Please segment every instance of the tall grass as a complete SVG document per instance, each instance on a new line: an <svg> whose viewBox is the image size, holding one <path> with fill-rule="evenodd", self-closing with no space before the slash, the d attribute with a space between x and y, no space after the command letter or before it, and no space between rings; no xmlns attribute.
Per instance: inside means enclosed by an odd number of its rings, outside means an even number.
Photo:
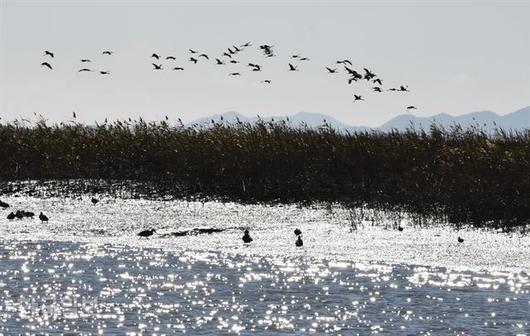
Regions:
<svg viewBox="0 0 530 336"><path fill-rule="evenodd" d="M464 129L456 126L446 129L433 125L429 131L409 129L403 132L362 132L350 134L339 133L325 125L318 129L291 126L285 122L234 123L230 125L214 123L210 127L170 125L166 122L120 121L93 126L76 123L49 125L42 121L30 126L16 123L0 125L0 181L34 179L98 179L154 183L166 192L179 196L195 195L247 202L332 202L349 206L410 213L418 216L440 218L456 225L495 226L508 228L530 223L530 131L518 132L497 131L491 135L478 128Z"/></svg>

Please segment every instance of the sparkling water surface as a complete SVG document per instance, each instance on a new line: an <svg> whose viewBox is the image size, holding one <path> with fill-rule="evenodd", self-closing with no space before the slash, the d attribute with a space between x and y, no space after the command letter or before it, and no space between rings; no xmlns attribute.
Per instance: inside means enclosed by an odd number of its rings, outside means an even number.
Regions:
<svg viewBox="0 0 530 336"><path fill-rule="evenodd" d="M2 211L0 224L0 334L136 334L157 335L183 333L195 335L233 334L304 334L308 333L414 335L530 335L530 241L527 236L475 230L455 231L442 227L414 228L403 220L404 232L399 232L382 223L373 227L369 221L352 233L344 210L314 207L241 205L212 202L151 201L104 198L94 207L88 198L59 198L3 197L12 207ZM4 215L16 209L43 211L50 217L49 223L40 223L38 219L7 220ZM174 237L169 233L197 227L213 227L226 230L216 234ZM303 230L304 248L295 248L293 230L296 226ZM255 242L245 247L241 241L242 230L248 226ZM152 238L138 238L136 232L152 227L158 231ZM455 241L458 235L466 239L461 245Z"/></svg>

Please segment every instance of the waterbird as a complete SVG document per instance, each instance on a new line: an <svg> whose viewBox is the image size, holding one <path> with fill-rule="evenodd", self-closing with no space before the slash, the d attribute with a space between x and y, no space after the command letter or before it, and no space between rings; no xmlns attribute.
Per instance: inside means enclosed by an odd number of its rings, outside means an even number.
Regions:
<svg viewBox="0 0 530 336"><path fill-rule="evenodd" d="M91 72L92 70L87 68L83 68L79 70L77 71L79 72Z"/></svg>
<svg viewBox="0 0 530 336"><path fill-rule="evenodd" d="M162 70L162 64L158 65L154 63L151 64L154 66L153 70Z"/></svg>
<svg viewBox="0 0 530 336"><path fill-rule="evenodd" d="M406 110L407 109L408 110L417 109L415 106L411 105L412 106L407 106Z"/></svg>
<svg viewBox="0 0 530 336"><path fill-rule="evenodd" d="M0 207L3 208L8 208L9 206L9 204L5 202L1 201L0 202Z"/></svg>
<svg viewBox="0 0 530 336"><path fill-rule="evenodd" d="M302 234L302 231L298 228L297 227L294 231L294 233L297 237L298 236Z"/></svg>
<svg viewBox="0 0 530 336"><path fill-rule="evenodd" d="M270 84L271 82L271 80L267 79L260 82Z"/></svg>
<svg viewBox="0 0 530 336"><path fill-rule="evenodd" d="M207 59L208 61L209 59L208 55L207 55L203 53L204 54L201 54L197 57L203 57Z"/></svg>
<svg viewBox="0 0 530 336"><path fill-rule="evenodd" d="M15 217L18 219L23 219L25 217L24 212L25 211L17 210L15 214Z"/></svg>
<svg viewBox="0 0 530 336"><path fill-rule="evenodd" d="M244 234L242 238L243 242L247 244L252 242L253 240L249 234L249 230L247 229L245 229Z"/></svg>
<svg viewBox="0 0 530 336"><path fill-rule="evenodd" d="M238 72L232 72L234 73L229 73L229 76L240 76L240 73Z"/></svg>
<svg viewBox="0 0 530 336"><path fill-rule="evenodd" d="M197 52L197 51L190 49L189 48L189 52L193 54L196 54Z"/></svg>
<svg viewBox="0 0 530 336"><path fill-rule="evenodd" d="M302 247L303 245L303 241L301 237L301 235L298 235L297 239L295 243L296 247Z"/></svg>
<svg viewBox="0 0 530 336"><path fill-rule="evenodd" d="M408 92L409 92L408 87L408 85L406 86L401 85L399 89L399 91Z"/></svg>
<svg viewBox="0 0 530 336"><path fill-rule="evenodd" d="M290 63L289 64L289 71L298 71L297 67Z"/></svg>
<svg viewBox="0 0 530 336"><path fill-rule="evenodd" d="M337 73L337 69L335 67L334 69L327 67L325 67L329 73Z"/></svg>
<svg viewBox="0 0 530 336"><path fill-rule="evenodd" d="M15 213L11 212L12 213L8 214L7 218L8 220L12 220L16 218L16 217Z"/></svg>
<svg viewBox="0 0 530 336"><path fill-rule="evenodd" d="M360 100L364 100L361 95L354 95L354 102Z"/></svg>
<svg viewBox="0 0 530 336"><path fill-rule="evenodd" d="M40 212L39 216L39 220L40 218L41 222L48 221L48 217L47 216L42 213L44 212Z"/></svg>
<svg viewBox="0 0 530 336"><path fill-rule="evenodd" d="M33 212L29 211L22 211L22 212L24 216L24 217L33 218L35 214Z"/></svg>
<svg viewBox="0 0 530 336"><path fill-rule="evenodd" d="M44 54L45 56L49 56L53 58L54 58L54 53L51 52L46 50L45 52L44 50Z"/></svg>
<svg viewBox="0 0 530 336"><path fill-rule="evenodd" d="M458 239L458 243L463 243L464 241L464 239L459 236Z"/></svg>
<svg viewBox="0 0 530 336"><path fill-rule="evenodd" d="M154 53L151 55L151 58L154 58L158 60L159 58L160 60L160 56L158 54Z"/></svg>
<svg viewBox="0 0 530 336"><path fill-rule="evenodd" d="M229 54L225 52L224 51L223 56L225 56L231 58L233 57Z"/></svg>
<svg viewBox="0 0 530 336"><path fill-rule="evenodd" d="M174 67L173 70L178 70L182 71L185 69L182 67Z"/></svg>
<svg viewBox="0 0 530 336"><path fill-rule="evenodd" d="M306 57L302 57L301 59L300 57L300 61L309 61L310 59Z"/></svg>
<svg viewBox="0 0 530 336"><path fill-rule="evenodd" d="M372 87L373 91L378 92L382 92L382 89L379 87L373 87L373 89Z"/></svg>
<svg viewBox="0 0 530 336"><path fill-rule="evenodd" d="M143 237L149 237L153 235L156 231L155 229L151 229L149 230L145 230L138 233L138 236Z"/></svg>
<svg viewBox="0 0 530 336"><path fill-rule="evenodd" d="M102 54L105 55L112 55L113 52L111 51L105 50L107 51L103 51Z"/></svg>
<svg viewBox="0 0 530 336"><path fill-rule="evenodd" d="M236 46L232 46L236 52L240 52L242 50L240 49Z"/></svg>
<svg viewBox="0 0 530 336"><path fill-rule="evenodd" d="M166 60L174 60L177 59L173 56L168 56L167 55Z"/></svg>
<svg viewBox="0 0 530 336"><path fill-rule="evenodd" d="M381 79L377 78L378 79L374 79L373 82L374 83L376 83L380 85L381 86L383 81Z"/></svg>
<svg viewBox="0 0 530 336"><path fill-rule="evenodd" d="M397 227L398 231L402 232L403 231L403 227L400 225Z"/></svg>
<svg viewBox="0 0 530 336"><path fill-rule="evenodd" d="M365 72L364 78L367 80L371 80L372 78L376 77L376 75L366 68L363 68L363 69Z"/></svg>
<svg viewBox="0 0 530 336"><path fill-rule="evenodd" d="M193 57L190 57L189 61L194 62L194 64L197 64L198 61L199 60Z"/></svg>
<svg viewBox="0 0 530 336"><path fill-rule="evenodd" d="M346 64L346 63L350 65L351 67L352 63L350 60L346 59L341 61L336 61L337 64Z"/></svg>
<svg viewBox="0 0 530 336"><path fill-rule="evenodd" d="M47 62L44 62L40 64L42 65L40 66L44 66L50 69L50 70L53 69L51 65Z"/></svg>
<svg viewBox="0 0 530 336"><path fill-rule="evenodd" d="M92 204L94 204L94 205L98 203L99 201L100 200L93 197L91 199Z"/></svg>
<svg viewBox="0 0 530 336"><path fill-rule="evenodd" d="M243 47L247 47L251 46L251 42L248 42L242 45L240 46Z"/></svg>
<svg viewBox="0 0 530 336"><path fill-rule="evenodd" d="M111 73L108 71L100 71L98 72L102 75L107 75Z"/></svg>
<svg viewBox="0 0 530 336"><path fill-rule="evenodd" d="M89 59L81 59L80 61L83 63L90 62L92 61Z"/></svg>
<svg viewBox="0 0 530 336"><path fill-rule="evenodd" d="M226 64L219 59L217 58L214 60L216 60L216 64L218 65L222 65Z"/></svg>
<svg viewBox="0 0 530 336"><path fill-rule="evenodd" d="M230 63L234 64L241 63L239 61L235 60L230 60Z"/></svg>

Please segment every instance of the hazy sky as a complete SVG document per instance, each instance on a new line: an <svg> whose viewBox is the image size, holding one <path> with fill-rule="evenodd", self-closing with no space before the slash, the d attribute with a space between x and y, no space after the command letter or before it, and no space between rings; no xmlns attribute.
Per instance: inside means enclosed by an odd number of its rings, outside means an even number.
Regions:
<svg viewBox="0 0 530 336"><path fill-rule="evenodd" d="M376 126L405 111L407 105L417 105L415 114L424 116L445 112L455 115L482 110L492 110L503 115L530 104L530 1L238 1L0 1L0 115L1 119L32 118L35 112L53 121L70 119L74 110L83 122L141 116L147 119L181 118L185 121L227 111L237 111L248 116L288 115L301 111L326 113L353 125ZM338 67L334 61L347 58L352 61L356 70L368 67L383 79L385 88L407 84L412 92L404 94L372 92L366 82L348 86L346 73L328 74L324 66ZM188 61L190 47L218 58L229 46L242 44L250 40L254 45L237 55L242 64L221 66L202 60L196 66ZM154 51L163 56L174 55L177 61L162 61L165 71L153 71L150 56ZM291 54L307 56L311 61L300 63L298 72L287 72ZM109 76L76 72L83 67L80 58L91 58L88 68L111 71ZM276 57L266 59L257 47L261 44L273 44ZM245 65L250 62L262 64L263 72L253 72ZM39 65L47 60L55 67L52 72ZM353 93L363 95L365 101L353 103ZM184 66L185 72L170 71L172 66ZM54 51L55 59L43 55L44 50ZM100 55L104 49L115 51L112 56ZM242 72L240 77L227 76L232 71ZM272 79L271 85L260 83L264 79Z"/></svg>

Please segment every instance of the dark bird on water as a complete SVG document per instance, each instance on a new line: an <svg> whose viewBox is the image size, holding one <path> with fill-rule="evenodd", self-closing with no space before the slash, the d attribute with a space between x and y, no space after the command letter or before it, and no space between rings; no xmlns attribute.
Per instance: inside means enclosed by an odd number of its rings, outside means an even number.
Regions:
<svg viewBox="0 0 530 336"><path fill-rule="evenodd" d="M15 214L16 218L19 219L23 219L25 217L24 212L24 211L17 210Z"/></svg>
<svg viewBox="0 0 530 336"><path fill-rule="evenodd" d="M464 239L460 237L458 237L458 243L463 243L464 241Z"/></svg>
<svg viewBox="0 0 530 336"><path fill-rule="evenodd" d="M289 64L289 71L298 71L297 67L290 63Z"/></svg>
<svg viewBox="0 0 530 336"><path fill-rule="evenodd" d="M8 208L9 206L9 204L5 202L1 201L0 202L0 207L3 208Z"/></svg>
<svg viewBox="0 0 530 336"><path fill-rule="evenodd" d="M296 247L302 247L303 245L303 241L301 237L301 235L298 235L297 239L295 243Z"/></svg>
<svg viewBox="0 0 530 336"><path fill-rule="evenodd" d="M401 85L399 89L399 91L408 92L409 92L408 87L408 85L406 86Z"/></svg>
<svg viewBox="0 0 530 336"><path fill-rule="evenodd" d="M44 66L50 69L50 70L53 69L51 65L47 62L44 62L40 64L42 65L40 66Z"/></svg>
<svg viewBox="0 0 530 336"><path fill-rule="evenodd" d="M100 200L93 197L91 199L92 204L94 204L94 205L98 203L99 201Z"/></svg>
<svg viewBox="0 0 530 336"><path fill-rule="evenodd" d="M337 73L337 69L335 67L334 69L327 67L325 67L329 73Z"/></svg>
<svg viewBox="0 0 530 336"><path fill-rule="evenodd" d="M49 56L53 58L54 58L54 53L51 52L46 50L45 52L44 50L44 54L45 56Z"/></svg>
<svg viewBox="0 0 530 336"><path fill-rule="evenodd" d="M253 240L249 234L249 230L247 228L244 232L244 234L242 238L243 242L249 244L247 243L251 243Z"/></svg>
<svg viewBox="0 0 530 336"><path fill-rule="evenodd" d="M16 217L15 213L11 212L12 213L8 214L7 218L8 220L12 220L16 218Z"/></svg>
<svg viewBox="0 0 530 336"><path fill-rule="evenodd" d="M47 221L48 221L48 217L41 212L40 213L39 218L42 222Z"/></svg>
<svg viewBox="0 0 530 336"><path fill-rule="evenodd" d="M138 233L138 236L143 237L149 237L153 235L153 234L157 231L153 229L149 230L145 230Z"/></svg>
<svg viewBox="0 0 530 336"><path fill-rule="evenodd" d="M363 100L364 100L361 95L354 95L354 101Z"/></svg>
<svg viewBox="0 0 530 336"><path fill-rule="evenodd" d="M154 63L151 64L154 66L153 70L162 70L162 64L158 65Z"/></svg>
<svg viewBox="0 0 530 336"><path fill-rule="evenodd" d="M105 55L112 55L113 52L111 51L105 50L107 51L103 51L102 54Z"/></svg>
<svg viewBox="0 0 530 336"><path fill-rule="evenodd" d="M297 237L298 236L302 234L302 231L298 228L297 227L294 231L294 233Z"/></svg>
<svg viewBox="0 0 530 336"><path fill-rule="evenodd" d="M400 224L397 228L398 231L402 232L404 230L402 226Z"/></svg>

